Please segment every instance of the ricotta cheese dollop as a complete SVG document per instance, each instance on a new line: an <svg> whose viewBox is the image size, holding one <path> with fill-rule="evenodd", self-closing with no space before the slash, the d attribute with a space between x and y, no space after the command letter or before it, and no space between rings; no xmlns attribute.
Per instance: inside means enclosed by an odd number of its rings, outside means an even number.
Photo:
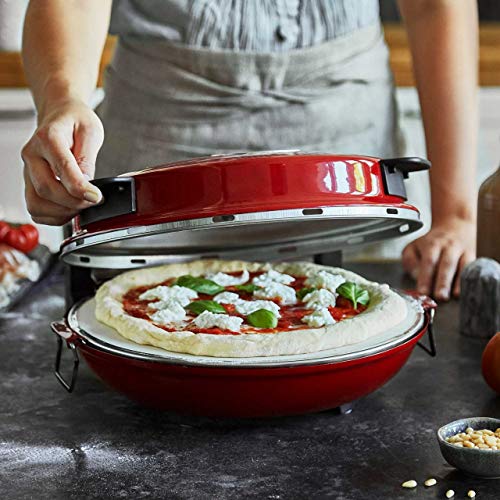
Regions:
<svg viewBox="0 0 500 500"><path fill-rule="evenodd" d="M295 278L291 276L286 274L280 273L274 270L270 270L266 272L255 277L252 281L255 285L264 287L272 283L279 283L287 285L295 281Z"/></svg>
<svg viewBox="0 0 500 500"><path fill-rule="evenodd" d="M297 302L295 290L293 288L280 283L272 282L267 284L254 292L253 297L260 299L277 299L281 304L286 305L291 305Z"/></svg>
<svg viewBox="0 0 500 500"><path fill-rule="evenodd" d="M205 277L221 286L232 286L245 284L249 279L249 274L247 270L243 270L240 276L235 276L220 272L207 274Z"/></svg>
<svg viewBox="0 0 500 500"><path fill-rule="evenodd" d="M213 297L214 302L226 304L231 304L235 305L236 310L239 314L248 315L260 309L266 309L280 317L279 313L280 309L279 305L272 301L260 300L247 301L240 298L237 294L230 292L223 292Z"/></svg>
<svg viewBox="0 0 500 500"><path fill-rule="evenodd" d="M323 270L319 271L320 272L315 273L308 277L305 281L305 285L316 288L324 288L332 292L336 291L337 287L344 283L346 280L343 276L336 274Z"/></svg>
<svg viewBox="0 0 500 500"><path fill-rule="evenodd" d="M192 300L198 297L198 293L196 291L189 288L176 285L170 287L161 285L146 291L139 296L139 300L146 300L159 299L162 301L168 301L173 300L184 306L188 305Z"/></svg>
<svg viewBox="0 0 500 500"><path fill-rule="evenodd" d="M224 330L228 330L236 332L240 331L241 326L243 319L236 316L230 316L226 314L220 314L212 313L208 311L203 311L200 315L195 318L192 323L199 328L212 328L216 327Z"/></svg>
<svg viewBox="0 0 500 500"><path fill-rule="evenodd" d="M226 304L236 304L241 300L238 294L231 292L222 292L212 297L215 302Z"/></svg>
<svg viewBox="0 0 500 500"><path fill-rule="evenodd" d="M331 315L327 308L320 308L322 309L317 309L309 315L303 317L301 321L312 327L318 327L335 324L336 322Z"/></svg>
<svg viewBox="0 0 500 500"><path fill-rule="evenodd" d="M265 300L258 300L252 301L240 300L236 305L236 310L238 313L246 316L260 309L264 309L269 311L275 314L279 319L280 315L280 309L279 305L274 302Z"/></svg>
<svg viewBox="0 0 500 500"><path fill-rule="evenodd" d="M326 289L318 289L320 290L315 290L304 296L303 300L306 305L307 309L319 309L331 307L335 307L336 303L336 299L337 295Z"/></svg>
<svg viewBox="0 0 500 500"><path fill-rule="evenodd" d="M182 305L178 302L174 300L164 301L165 306L154 313L150 316L151 320L156 323L164 325L167 325L183 321L186 317L186 312Z"/></svg>

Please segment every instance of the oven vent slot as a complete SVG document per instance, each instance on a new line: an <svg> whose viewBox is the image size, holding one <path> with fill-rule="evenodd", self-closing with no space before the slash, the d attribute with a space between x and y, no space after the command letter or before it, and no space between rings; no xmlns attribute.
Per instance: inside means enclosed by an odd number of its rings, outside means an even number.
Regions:
<svg viewBox="0 0 500 500"><path fill-rule="evenodd" d="M323 213L323 209L319 208L313 208L309 209L304 209L302 210L302 214L306 216L311 215L322 215Z"/></svg>
<svg viewBox="0 0 500 500"><path fill-rule="evenodd" d="M214 223L226 222L230 222L235 220L237 218L233 215L222 215L220 216L214 216L212 219Z"/></svg>

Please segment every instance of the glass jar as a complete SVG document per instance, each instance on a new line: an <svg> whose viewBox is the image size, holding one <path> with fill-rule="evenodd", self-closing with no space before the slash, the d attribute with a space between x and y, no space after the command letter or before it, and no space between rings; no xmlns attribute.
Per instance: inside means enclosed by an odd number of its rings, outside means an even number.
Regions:
<svg viewBox="0 0 500 500"><path fill-rule="evenodd" d="M483 182L479 190L478 199L478 215L477 238L477 257L488 257L500 262L500 166L494 173Z"/></svg>

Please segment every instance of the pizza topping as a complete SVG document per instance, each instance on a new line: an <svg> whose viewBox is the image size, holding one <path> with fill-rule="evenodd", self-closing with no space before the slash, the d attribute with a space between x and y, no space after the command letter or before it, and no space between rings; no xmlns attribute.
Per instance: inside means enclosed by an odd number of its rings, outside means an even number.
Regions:
<svg viewBox="0 0 500 500"><path fill-rule="evenodd" d="M189 288L198 292L199 293L209 295L214 295L223 291L224 291L224 287L219 285L211 280L200 277L196 277L189 275L185 275L178 278L176 284L180 286Z"/></svg>
<svg viewBox="0 0 500 500"><path fill-rule="evenodd" d="M274 299L278 300L281 304L286 305L291 305L297 303L296 294L294 288L285 285L280 283L275 282L271 282L260 289L255 291L253 297L260 299Z"/></svg>
<svg viewBox="0 0 500 500"><path fill-rule="evenodd" d="M265 309L270 311L279 317L280 306L274 302L263 300L243 300L237 294L230 292L224 292L214 296L214 301L219 303L235 305L235 310L240 314L246 316L260 309Z"/></svg>
<svg viewBox="0 0 500 500"><path fill-rule="evenodd" d="M315 290L307 294L303 299L308 309L314 309L316 310L331 307L335 307L337 295L326 289L318 289L320 290Z"/></svg>
<svg viewBox="0 0 500 500"><path fill-rule="evenodd" d="M258 328L275 328L278 323L278 319L276 315L272 312L266 309L258 309L250 314L247 318L247 321L249 324Z"/></svg>
<svg viewBox="0 0 500 500"><path fill-rule="evenodd" d="M213 299L215 302L227 304L235 304L239 302L241 300L239 295L235 293L229 292L224 292L217 294Z"/></svg>
<svg viewBox="0 0 500 500"><path fill-rule="evenodd" d="M337 292L342 296L348 299L353 303L353 307L356 309L359 304L366 306L369 302L370 298L368 290L362 288L355 283L351 282L346 282L338 287Z"/></svg>
<svg viewBox="0 0 500 500"><path fill-rule="evenodd" d="M198 300L200 301L195 301L186 306L187 310L196 315L198 315L205 311L208 311L213 313L226 314L226 309L217 302L210 300Z"/></svg>
<svg viewBox="0 0 500 500"><path fill-rule="evenodd" d="M167 325L178 322L183 321L186 317L186 312L180 303L174 300L168 302L164 302L169 306L159 310L150 316L151 320L156 323L163 325Z"/></svg>
<svg viewBox="0 0 500 500"><path fill-rule="evenodd" d="M293 277L293 282L289 286L274 279L289 281L292 277L279 272L249 272L249 284L223 286L202 276L185 275L177 279L171 278L153 285L139 287L129 290L123 299L124 310L129 314L156 323L159 327L168 331L189 330L195 333L204 333L216 335L237 335L247 333L267 334L306 328L316 328L352 318L366 309L365 301L367 292L356 284L342 283L338 288L350 297L354 293L356 300L356 307L351 299L324 287L318 289L305 284L313 275ZM260 278L263 286L252 283ZM242 273L231 273L227 275L239 277ZM331 273L325 272L328 276L339 277ZM330 279L325 277L323 283ZM183 313L178 307L185 309Z"/></svg>
<svg viewBox="0 0 500 500"><path fill-rule="evenodd" d="M316 290L315 288L309 287L305 287L298 290L297 289L296 295L298 299L302 301L306 295Z"/></svg>
<svg viewBox="0 0 500 500"><path fill-rule="evenodd" d="M187 287L175 285L171 287L161 285L146 291L139 296L139 300L147 300L160 299L160 301L167 302L172 300L178 302L180 305L185 306L198 296L197 292ZM155 305L151 304L153 308L161 309L165 307L160 302Z"/></svg>
<svg viewBox="0 0 500 500"><path fill-rule="evenodd" d="M315 310L310 314L303 317L301 321L309 326L314 327L319 327L336 323L329 311L325 306L324 308L320 308Z"/></svg>
<svg viewBox="0 0 500 500"><path fill-rule="evenodd" d="M278 283L282 284L287 285L295 281L295 278L289 275L277 272L278 271L270 270L253 278L252 283L258 286L265 287L271 284Z"/></svg>
<svg viewBox="0 0 500 500"><path fill-rule="evenodd" d="M275 302L263 300L258 300L250 301L240 300L236 305L236 310L239 314L247 316L259 310L266 310L272 313L277 317L280 317L279 310L280 312L280 307Z"/></svg>
<svg viewBox="0 0 500 500"><path fill-rule="evenodd" d="M252 293L260 288L260 287L254 284L250 283L249 284L241 285L236 285L235 288L236 290L241 291L247 293Z"/></svg>
<svg viewBox="0 0 500 500"><path fill-rule="evenodd" d="M346 281L344 277L340 275L336 274L323 270L315 273L308 277L305 281L305 285L316 288L325 288L331 292L335 292L340 285Z"/></svg>
<svg viewBox="0 0 500 500"><path fill-rule="evenodd" d="M243 285L245 283L249 281L249 274L247 270L243 270L240 276L235 276L221 272L208 274L206 275L206 279L211 280L217 284L224 287L229 286Z"/></svg>
<svg viewBox="0 0 500 500"><path fill-rule="evenodd" d="M243 323L243 319L239 317L235 316L230 316L226 314L215 314L207 310L205 310L194 319L192 323L199 328L211 328L215 327L219 328L223 330L228 330L236 332L240 331L241 325Z"/></svg>

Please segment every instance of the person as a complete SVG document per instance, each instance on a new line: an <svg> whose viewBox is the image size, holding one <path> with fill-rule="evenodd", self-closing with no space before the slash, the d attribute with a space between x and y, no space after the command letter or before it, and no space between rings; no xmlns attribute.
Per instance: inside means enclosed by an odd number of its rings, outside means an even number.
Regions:
<svg viewBox="0 0 500 500"><path fill-rule="evenodd" d="M23 149L26 202L35 223L58 225L66 222L80 210L100 202L102 194L89 182L97 172L102 177L157 164L215 153L295 148L388 157L402 153L393 82L379 17L378 0L221 0L215 3L207 0L120 0L111 5L111 0L31 0L26 15L23 44L24 66L38 112L38 128ZM475 171L477 140L477 8L475 0L399 0L399 7L407 29L422 112L428 156L433 165L431 175L432 226L426 234L407 245L402 255L404 269L417 279L417 290L443 300L459 293L461 271L475 254ZM96 115L89 105L89 97L95 87L102 49L111 22L111 31L120 35L116 50L106 75L105 98Z"/></svg>

